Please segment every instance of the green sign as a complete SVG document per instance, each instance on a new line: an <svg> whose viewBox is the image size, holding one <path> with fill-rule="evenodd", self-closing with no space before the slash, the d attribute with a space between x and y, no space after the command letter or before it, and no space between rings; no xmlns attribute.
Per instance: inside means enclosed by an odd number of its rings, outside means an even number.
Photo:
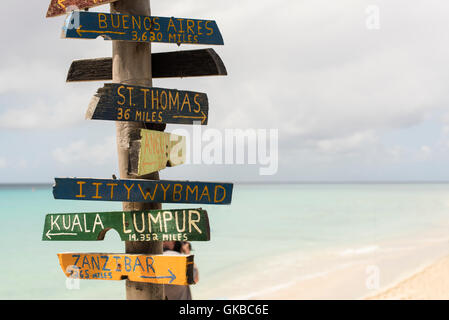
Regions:
<svg viewBox="0 0 449 320"><path fill-rule="evenodd" d="M49 214L46 216L42 240L47 241L89 241L104 240L105 235L108 230L113 229L119 234L122 241L210 241L210 229L207 211L200 209L180 209L178 210L153 210L133 212L111 212L89 213Z"/></svg>

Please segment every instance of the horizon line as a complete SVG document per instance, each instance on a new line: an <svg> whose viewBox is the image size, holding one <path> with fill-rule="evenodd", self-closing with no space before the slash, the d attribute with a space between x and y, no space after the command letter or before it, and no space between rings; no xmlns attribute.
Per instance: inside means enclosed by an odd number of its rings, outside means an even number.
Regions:
<svg viewBox="0 0 449 320"><path fill-rule="evenodd" d="M350 180L332 181L322 180L314 181L306 180L304 181L234 181L233 184L241 184L245 185L252 184L252 185L257 184L444 184L449 183L449 180ZM41 186L53 186L55 182L0 182L0 186L32 186L36 187Z"/></svg>

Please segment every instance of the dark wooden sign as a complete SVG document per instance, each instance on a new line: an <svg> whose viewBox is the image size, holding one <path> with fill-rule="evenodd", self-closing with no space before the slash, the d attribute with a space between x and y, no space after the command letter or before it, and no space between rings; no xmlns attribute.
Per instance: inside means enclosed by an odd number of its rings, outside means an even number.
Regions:
<svg viewBox="0 0 449 320"><path fill-rule="evenodd" d="M67 18L63 32L63 38L94 39L101 36L108 40L118 40L140 42L157 42L181 44L200 44L223 45L223 39L215 21L184 18L145 16L122 14L115 14L88 12L72 12ZM79 27L75 28L73 21L79 19Z"/></svg>
<svg viewBox="0 0 449 320"><path fill-rule="evenodd" d="M97 93L92 99L86 114L86 119L156 123L192 124L195 122L206 126L208 119L208 99L206 94L188 91L181 91L169 89L136 86L121 84L105 84L103 88L98 89Z"/></svg>
<svg viewBox="0 0 449 320"><path fill-rule="evenodd" d="M152 63L152 78L192 77L207 76L221 76L227 75L227 71L222 60L219 56L213 49L209 48L210 49L191 50L157 53L153 53L151 57ZM112 58L99 58L95 59L77 60L72 62L66 80L67 82L88 81L107 81L112 80Z"/></svg>
<svg viewBox="0 0 449 320"><path fill-rule="evenodd" d="M128 174L136 176L143 176L166 168L184 164L186 157L186 141L185 137L158 131L144 129L140 129L141 139L131 142L129 161Z"/></svg>
<svg viewBox="0 0 449 320"><path fill-rule="evenodd" d="M153 210L133 212L104 212L92 213L48 214L46 216L42 240L47 241L91 241L104 240L106 232L113 228L119 234L122 241L210 241L210 229L208 215L206 211L201 209L176 209L174 210Z"/></svg>
<svg viewBox="0 0 449 320"><path fill-rule="evenodd" d="M103 179L81 178L55 178L55 184L53 188L54 199L79 200L108 201L133 202L172 203L188 203L221 205L230 204L232 199L233 183L198 182L188 181L152 180Z"/></svg>
<svg viewBox="0 0 449 320"><path fill-rule="evenodd" d="M67 277L76 279L99 280L123 280L127 279L134 282L143 282L161 284L186 285L194 284L193 277L193 271L194 255L154 255L132 254L85 253L60 253L58 256L61 268Z"/></svg>
<svg viewBox="0 0 449 320"><path fill-rule="evenodd" d="M80 10L90 8L101 5L117 1L118 0L51 0L47 13L46 17L53 17L62 15L66 14L69 9L78 9Z"/></svg>

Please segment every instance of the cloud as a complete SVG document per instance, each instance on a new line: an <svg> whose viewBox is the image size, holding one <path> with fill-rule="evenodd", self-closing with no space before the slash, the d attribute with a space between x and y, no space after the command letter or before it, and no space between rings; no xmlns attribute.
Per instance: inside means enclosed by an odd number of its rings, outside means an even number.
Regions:
<svg viewBox="0 0 449 320"><path fill-rule="evenodd" d="M440 36L428 27L427 19L431 19L433 27L439 30L447 23L438 2L433 1L411 8L405 0L390 2L380 1L381 30L371 31L366 28L366 9L371 1L349 0L330 2L326 0L306 1L264 1L244 0L234 3L212 3L208 1L177 1L169 4L153 3L153 15L189 16L216 20L224 36L226 46L213 48L221 55L229 73L229 77L217 78L156 80L160 86L208 92L211 106L210 124L222 128L281 128L283 137L327 139L338 137L342 138L366 130L380 130L408 127L419 123L431 112L447 100L444 85L449 70L445 64L447 50L442 50ZM53 40L54 36L45 36L45 41L54 51L47 51L44 56L33 57L32 49L20 51L20 55L27 55L27 64L9 63L0 68L1 84L10 91L21 87L19 79L25 79L24 87L44 91L46 86L52 89L52 94L62 99L67 93L53 89L61 87L70 60L85 55L96 57L92 50L110 49L110 41ZM50 22L53 29L62 24L62 18L42 20L39 14L34 18L39 29L46 32ZM157 44L153 45L154 51L175 50L174 45ZM81 93L87 102L93 91ZM433 60L425 58L431 48ZM181 50L192 49L190 45L182 45ZM60 109L59 103L48 108ZM46 81L35 81L43 76ZM421 18L414 20L418 12ZM33 117L29 122L36 123Z"/></svg>
<svg viewBox="0 0 449 320"><path fill-rule="evenodd" d="M53 158L58 162L64 165L86 165L99 166L110 163L111 159L115 159L117 151L116 150L116 138L112 136L104 139L102 144L89 145L89 143L84 140L79 140L71 143L65 147L55 149L52 153Z"/></svg>
<svg viewBox="0 0 449 320"><path fill-rule="evenodd" d="M430 146L424 145L425 146L421 146L419 150L420 150L420 156L422 160L426 160L430 158L432 155L432 148Z"/></svg>
<svg viewBox="0 0 449 320"><path fill-rule="evenodd" d="M43 91L47 91L51 90L55 94L54 90L63 86L59 84L55 89L53 85L58 79L63 85L64 81L64 72L59 70L49 63L45 61L35 60L30 59L27 63L24 63L13 57L9 64L4 64L0 72L0 94L25 92L28 94L35 94Z"/></svg>
<svg viewBox="0 0 449 320"><path fill-rule="evenodd" d="M7 167L7 162L6 158L2 157L0 157L0 169L3 169Z"/></svg>
<svg viewBox="0 0 449 320"><path fill-rule="evenodd" d="M209 126L213 128L278 128L282 158L295 165L286 166L286 177L293 179L302 176L301 165L307 163L316 164L317 159L324 159L329 173L352 165L346 159L376 162L379 166L383 163L419 158L434 159L441 156L443 148L449 149L449 120L445 125L440 148L437 141L388 142L388 134L417 127L442 110L449 102L446 85L449 81L449 46L445 45L448 3L432 0L411 5L405 0L375 0L380 10L380 30L366 29L366 8L375 3L365 0L269 1L242 0L237 2L213 2L205 0L174 0L169 3L162 1L152 3L152 15L215 19L223 35L226 45L214 47L225 63L229 76L154 80L154 86L206 92L210 103ZM89 41L59 39L63 18L45 19L45 8L40 0L24 6L16 0L6 0L9 14L0 21L0 28L16 31L5 35L4 42L9 44L0 62L0 129L28 129L39 130L80 126L90 98L101 83L79 83L68 85L64 82L69 63L75 59L111 56L111 42L101 40ZM102 157L84 137L78 141L53 151L53 156L61 163L101 162ZM201 47L192 45L152 44L154 52L196 49ZM34 36L25 41L15 35L28 33L31 24ZM420 146L429 146L430 152ZM15 19L20 14L23 20Z"/></svg>
<svg viewBox="0 0 449 320"><path fill-rule="evenodd" d="M372 145L373 144L378 143L378 138L371 132L359 132L361 133L356 133L343 137L326 139L318 140L316 143L316 147L319 152L329 153L334 154L339 154L343 153L346 154L363 149Z"/></svg>
<svg viewBox="0 0 449 320"><path fill-rule="evenodd" d="M87 108L88 102L88 98L77 94L71 94L61 98L61 100L54 103L43 99L36 101L27 106L17 106L6 108L5 112L0 112L0 128L7 129L38 129L61 128L65 128L69 126L78 124L84 120L84 113Z"/></svg>

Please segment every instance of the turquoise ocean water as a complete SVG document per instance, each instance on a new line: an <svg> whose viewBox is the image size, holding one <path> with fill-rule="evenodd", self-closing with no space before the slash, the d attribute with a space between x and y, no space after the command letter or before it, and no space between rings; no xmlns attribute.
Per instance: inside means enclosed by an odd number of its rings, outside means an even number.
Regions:
<svg viewBox="0 0 449 320"><path fill-rule="evenodd" d="M211 242L193 242L195 260L200 270L200 283L192 289L196 298L227 298L227 294L219 295L216 289L230 277L258 276L251 273L254 265L263 265L265 261L292 252L300 252L305 259L312 260L323 252L351 253L375 250L379 244L392 243L435 229L442 230L449 226L449 184L279 184L235 185L232 206L203 206L209 212L211 227ZM45 214L105 211L121 211L121 203L54 200L51 191L51 187L14 187L2 186L0 190L0 242L2 256L0 267L0 299L124 299L124 283L108 281L81 281L79 289L72 290L66 289L66 278L59 266L56 254L60 252L102 252L115 253L124 251L124 245L114 231L107 233L105 241L89 242L41 242ZM173 205L165 204L163 208L196 207L191 205Z"/></svg>

